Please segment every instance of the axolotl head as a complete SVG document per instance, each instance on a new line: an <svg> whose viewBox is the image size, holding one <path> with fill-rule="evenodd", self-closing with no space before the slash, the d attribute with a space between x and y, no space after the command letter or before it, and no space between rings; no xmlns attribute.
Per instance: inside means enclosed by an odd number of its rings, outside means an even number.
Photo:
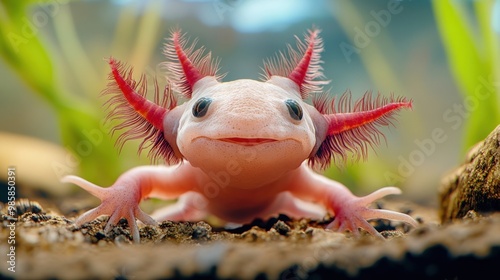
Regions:
<svg viewBox="0 0 500 280"><path fill-rule="evenodd" d="M195 84L191 99L185 104L184 112L180 118L176 142L178 148L183 157L194 166L202 169L206 172L216 172L227 169L233 169L252 174L253 178L267 178L271 180L278 178L288 171L296 168L311 154L316 142L315 129L313 121L308 111L308 105L302 101L298 87L288 79L276 76L265 82L245 79L222 83L211 77L205 77Z"/></svg>
<svg viewBox="0 0 500 280"><path fill-rule="evenodd" d="M229 170L234 171L240 187L245 188L258 187L262 180L273 180L294 169L308 158L310 164L325 168L336 154L345 160L348 150L364 157L367 152L367 147L378 143L382 135L377 126L391 124L392 117L400 108L411 107L411 102L401 98L383 98L379 96L373 99L368 93L351 107L349 94L342 95L337 103L321 90L329 82L322 80L320 53L323 48L318 30L310 30L303 41L298 41L298 50L289 47L287 55L280 53L277 59L265 61L263 81L244 79L227 82L222 82L223 75L217 75L218 61L212 61L210 53L204 55L204 48L196 49L194 44L186 48L186 40L180 31L174 31L165 49L165 54L169 60L165 65L169 73L161 99L159 86L155 86L155 103L146 99L146 79L144 75L138 83L133 79L131 71L112 58L108 61L111 67L110 82L105 92L113 96L108 101L109 106L117 105L107 116L113 119L125 119L124 123L117 126L113 130L128 129L117 139L120 146L128 139L143 138L140 150L149 146L152 158L164 158L168 164L184 160L208 173ZM189 100L178 106L173 92L180 93ZM311 105L303 101L313 93Z"/></svg>

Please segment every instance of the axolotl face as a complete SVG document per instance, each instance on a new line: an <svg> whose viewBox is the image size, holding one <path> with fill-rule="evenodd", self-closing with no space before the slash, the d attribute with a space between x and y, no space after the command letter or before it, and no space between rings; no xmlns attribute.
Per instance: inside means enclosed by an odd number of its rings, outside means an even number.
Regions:
<svg viewBox="0 0 500 280"><path fill-rule="evenodd" d="M275 76L265 82L245 79L228 82L219 82L212 77L206 77L196 83L193 89L192 98L184 104L184 111L179 121L176 141L179 150L186 160L206 173L228 170L232 171L240 188L256 187L282 177L284 173L297 168L311 153L316 141L313 121L308 112L310 106L301 100L298 87L290 80L283 77Z"/></svg>

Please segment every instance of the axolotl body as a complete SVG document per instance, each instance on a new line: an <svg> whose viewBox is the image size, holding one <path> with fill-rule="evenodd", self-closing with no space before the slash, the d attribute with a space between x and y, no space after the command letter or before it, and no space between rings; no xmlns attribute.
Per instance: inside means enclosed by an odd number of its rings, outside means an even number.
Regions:
<svg viewBox="0 0 500 280"><path fill-rule="evenodd" d="M295 218L308 218L321 219L327 212L334 215L334 220L327 227L333 230L358 232L359 228L380 237L380 233L367 221L373 219L386 219L405 222L416 227L416 221L408 215L388 210L368 208L369 204L387 195L401 193L397 187L384 187L364 197L357 197L343 185L311 170L326 168L332 160L345 160L348 152L364 158L369 147L378 143L383 136L377 127L390 125L394 114L402 108L411 108L411 101L401 98L366 95L351 106L350 94L345 94L337 102L321 89L329 82L323 80L320 56L323 46L318 30L312 29L306 35L304 41L298 40L298 50L290 48L273 60L265 61L263 81L244 79L221 83L222 75L217 74L219 64L200 48L195 48L195 43L187 47L187 40L179 30L174 30L164 50L169 61L165 64L169 73L164 91L155 86L155 103L146 99L147 83L144 75L137 83L132 76L132 70L110 57L110 82L103 94L111 96L108 102L109 118L123 120L114 130L126 130L117 140L120 146L129 139L143 138L140 149L149 148L152 159L164 159L167 164L136 167L122 174L110 188L102 188L76 176L66 176L63 181L78 185L100 199L101 205L81 215L75 222L79 226L102 215L109 215L106 232L123 217L128 221L134 241L140 240L136 218L146 224L155 224L157 220L197 221L211 214L231 223L247 223L256 218L268 218L279 213ZM139 202L150 197L179 200L153 214L154 219L140 209ZM174 92L182 94L188 101L178 105ZM303 101L312 94L312 105Z"/></svg>

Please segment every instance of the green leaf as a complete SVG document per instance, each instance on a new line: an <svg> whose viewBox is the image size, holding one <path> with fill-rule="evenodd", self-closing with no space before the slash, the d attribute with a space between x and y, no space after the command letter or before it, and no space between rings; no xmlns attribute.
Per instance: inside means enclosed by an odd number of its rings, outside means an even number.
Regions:
<svg viewBox="0 0 500 280"><path fill-rule="evenodd" d="M481 4L476 5L476 16L482 34L475 35L473 27L469 21L464 2L439 0L433 0L434 12L445 50L447 54L451 70L464 97L464 102L463 106L464 112L463 116L465 120L464 151L481 140L489 134L499 122L498 101L497 92L489 87L489 94L484 93L484 81L489 79L493 73L491 55L496 52L492 50L491 27L489 21L491 9ZM484 3L488 1L476 1Z"/></svg>
<svg viewBox="0 0 500 280"><path fill-rule="evenodd" d="M58 116L63 146L78 159L78 164L81 175L91 180L110 183L117 176L121 166L111 140L107 135L107 130L103 129L101 124L102 116L100 112L92 107L92 101L79 98L74 94L68 94L63 91L57 81L56 76L58 71L54 68L53 60L48 49L41 41L39 28L32 21L30 4L35 3L41 5L39 1L0 1L0 56L23 81L37 94L50 104ZM75 32L69 28L70 32Z"/></svg>
<svg viewBox="0 0 500 280"><path fill-rule="evenodd" d="M39 94L52 105L57 107L63 102L61 97L57 95L53 67L48 53L38 38L38 28L31 22L26 14L21 12L21 9L27 9L25 1L3 1L1 7L6 13L0 24L0 30L3 35L0 38L0 55L23 80ZM23 4L18 3L23 2Z"/></svg>

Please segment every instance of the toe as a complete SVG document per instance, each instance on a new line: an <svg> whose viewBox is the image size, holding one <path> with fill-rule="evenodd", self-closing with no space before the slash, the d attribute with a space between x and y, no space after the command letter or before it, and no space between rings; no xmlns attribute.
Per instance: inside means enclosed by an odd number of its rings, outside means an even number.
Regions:
<svg viewBox="0 0 500 280"><path fill-rule="evenodd" d="M383 238L383 236L368 222L364 219L362 217L361 219L357 219L356 223L356 227L359 228L360 228L366 231L372 235L381 238ZM356 228L355 230L357 230Z"/></svg>
<svg viewBox="0 0 500 280"><path fill-rule="evenodd" d="M384 219L401 222L404 222L413 226L416 227L418 226L418 222L410 216L406 214L401 213L389 210L381 209L366 209L369 210L364 213L363 217L368 220L375 219Z"/></svg>
<svg viewBox="0 0 500 280"><path fill-rule="evenodd" d="M112 228L114 226L119 222L120 218L121 218L119 213L118 212L114 212L109 218L104 230L105 233L108 233Z"/></svg>
<svg viewBox="0 0 500 280"><path fill-rule="evenodd" d="M370 194L360 198L358 202L360 206L365 206L370 204L388 195L390 195L401 194L401 190L399 188L393 187L385 187L375 191Z"/></svg>
<svg viewBox="0 0 500 280"><path fill-rule="evenodd" d="M129 216L127 219L130 229L131 233L134 243L140 243L140 236L139 231L135 218L134 218L132 210L130 210L129 215Z"/></svg>
<svg viewBox="0 0 500 280"><path fill-rule="evenodd" d="M100 216L101 216L101 211L100 207L96 207L86 212L76 219L75 224L78 227L82 226L82 225L95 219Z"/></svg>
<svg viewBox="0 0 500 280"><path fill-rule="evenodd" d="M156 225L157 223L153 218L144 212L139 208L137 208L136 215L137 219L141 221L143 223L149 225Z"/></svg>
<svg viewBox="0 0 500 280"><path fill-rule="evenodd" d="M71 175L69 175L62 178L60 182L67 183L72 183L82 188L102 201L106 196L109 191L107 188L103 188L81 178L77 176Z"/></svg>

